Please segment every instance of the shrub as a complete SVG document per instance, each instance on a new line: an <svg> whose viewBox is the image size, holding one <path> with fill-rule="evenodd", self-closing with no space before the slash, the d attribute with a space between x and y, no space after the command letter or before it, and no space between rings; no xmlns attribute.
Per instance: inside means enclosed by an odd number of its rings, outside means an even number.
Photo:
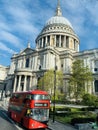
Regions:
<svg viewBox="0 0 98 130"><path fill-rule="evenodd" d="M87 93L88 94L84 94L82 98L83 100L82 101L84 105L93 106L97 105L96 104L97 97L94 95Z"/></svg>
<svg viewBox="0 0 98 130"><path fill-rule="evenodd" d="M95 122L95 118L94 117L90 118L84 118L78 117L80 118L74 118L71 120L71 124L74 125L78 123L84 123Z"/></svg>

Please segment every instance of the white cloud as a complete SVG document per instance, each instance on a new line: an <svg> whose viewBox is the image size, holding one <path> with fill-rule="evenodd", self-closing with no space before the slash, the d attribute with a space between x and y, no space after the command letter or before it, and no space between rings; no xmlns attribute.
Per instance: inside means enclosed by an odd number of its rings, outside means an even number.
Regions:
<svg viewBox="0 0 98 130"><path fill-rule="evenodd" d="M2 53L2 55L0 52L0 57L4 57L7 58L9 56L7 55Z"/></svg>
<svg viewBox="0 0 98 130"><path fill-rule="evenodd" d="M98 26L98 13L97 15L98 9L98 1L96 4L90 5L88 6L88 10L90 14L90 19L91 19L93 24L97 26Z"/></svg>
<svg viewBox="0 0 98 130"><path fill-rule="evenodd" d="M7 24L5 22L1 21L0 22L0 29L2 30L6 30L10 31L11 30Z"/></svg>
<svg viewBox="0 0 98 130"><path fill-rule="evenodd" d="M19 44L21 43L19 38L9 32L5 31L1 31L0 34L1 38L0 36L0 39L6 41L10 44L11 44L16 47L19 48L23 48L23 45Z"/></svg>
<svg viewBox="0 0 98 130"><path fill-rule="evenodd" d="M7 47L7 46L0 42L0 50L2 50L6 51L11 54L16 53L15 51Z"/></svg>
<svg viewBox="0 0 98 130"><path fill-rule="evenodd" d="M36 11L37 13L37 9L35 10L36 9L32 7L32 9L28 7L28 3L30 7L31 3L30 5L30 0L28 0L28 2L24 0L18 1L14 1L10 0L12 1L7 0L4 4L5 9L4 11L8 13L7 14L6 19L9 19L9 21L5 20L4 23L1 24L1 29L2 29L0 33L2 37L1 39L0 37L1 41L3 38L5 42L6 41L10 43L8 44L12 44L16 47L20 48L24 48L23 44L25 43L22 43L24 40L29 38L30 39L28 40L33 39L34 42L34 40L37 36L39 32L39 27L37 27L37 22L41 23L40 19L40 20L36 20L40 18L39 17L38 18ZM39 1L37 0L37 1L33 3L32 1L31 1L34 7L35 5L36 7L36 8L40 9L38 5L39 5ZM10 32L8 29L10 28ZM27 41L24 42L27 43ZM1 12L3 13L5 12ZM7 28L8 26L9 28ZM14 31L14 35L13 33Z"/></svg>

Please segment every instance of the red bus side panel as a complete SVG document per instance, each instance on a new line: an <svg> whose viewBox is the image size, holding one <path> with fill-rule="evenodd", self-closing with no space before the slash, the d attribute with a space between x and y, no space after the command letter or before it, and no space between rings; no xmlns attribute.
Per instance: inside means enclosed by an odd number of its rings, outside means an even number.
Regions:
<svg viewBox="0 0 98 130"><path fill-rule="evenodd" d="M21 122L21 118L20 113L14 112L12 110L11 115L11 117L14 121L19 122Z"/></svg>

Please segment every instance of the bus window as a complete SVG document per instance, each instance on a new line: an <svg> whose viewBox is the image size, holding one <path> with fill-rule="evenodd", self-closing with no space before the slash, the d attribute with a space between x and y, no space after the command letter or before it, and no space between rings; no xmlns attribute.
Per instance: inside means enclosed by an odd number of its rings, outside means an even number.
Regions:
<svg viewBox="0 0 98 130"><path fill-rule="evenodd" d="M26 99L28 100L32 99L32 95L31 94L27 94L29 95L26 95Z"/></svg>
<svg viewBox="0 0 98 130"><path fill-rule="evenodd" d="M35 94L37 95L32 95L32 99L37 100L50 100L50 99L49 95Z"/></svg>

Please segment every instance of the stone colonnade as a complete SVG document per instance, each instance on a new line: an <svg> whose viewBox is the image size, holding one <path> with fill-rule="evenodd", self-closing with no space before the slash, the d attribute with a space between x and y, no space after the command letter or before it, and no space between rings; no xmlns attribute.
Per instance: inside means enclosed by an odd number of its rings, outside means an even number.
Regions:
<svg viewBox="0 0 98 130"><path fill-rule="evenodd" d="M73 45L74 43L73 47L75 47L73 49L77 50L78 48L78 40L77 42L76 38L73 38L69 36L63 35L46 35L48 36L44 36L38 39L37 42L37 48L44 48L46 46L50 46L61 47L70 48L70 39L73 39Z"/></svg>
<svg viewBox="0 0 98 130"><path fill-rule="evenodd" d="M20 91L25 91L33 89L32 88L32 83L33 77L30 75L15 75L14 81L14 85L13 92Z"/></svg>

